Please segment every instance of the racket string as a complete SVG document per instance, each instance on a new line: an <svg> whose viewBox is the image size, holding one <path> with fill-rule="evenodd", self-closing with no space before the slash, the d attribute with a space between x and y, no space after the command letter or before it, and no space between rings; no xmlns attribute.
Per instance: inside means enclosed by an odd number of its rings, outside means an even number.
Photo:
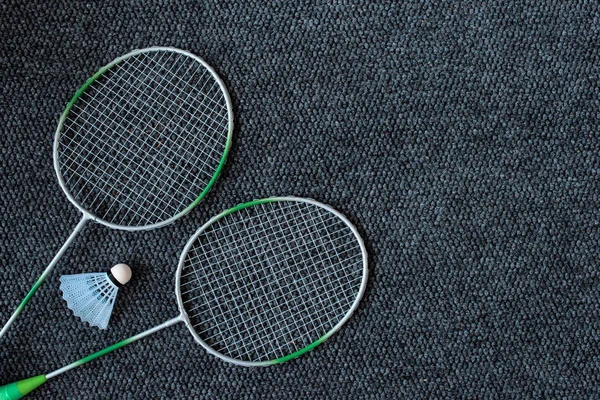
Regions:
<svg viewBox="0 0 600 400"><path fill-rule="evenodd" d="M200 255L195 256L193 255L189 256L188 260L193 263L202 258L209 264L216 262L222 257L222 253L229 248L228 242L233 241L237 238L231 235L217 238L222 241L223 245L214 249L215 254L214 256ZM284 251L274 252L271 256L266 258L265 261L269 261L275 257L280 256L300 248L298 247L288 249ZM281 242L279 238L274 238L265 242L269 243L276 242ZM348 229L343 228L339 231L345 230L348 237L352 237L352 232L348 232ZM267 231L263 229L262 231L255 231L254 234L257 235L265 233ZM218 228L209 232L214 234L218 233L222 230ZM262 223L258 223L257 226L262 227L266 226L264 222ZM184 295L194 290L190 290L189 292L183 292ZM229 276L225 276L226 279L233 275L233 273ZM186 273L181 276L186 278ZM182 287L187 285L182 283ZM335 220L335 217L331 218Z"/></svg>
<svg viewBox="0 0 600 400"><path fill-rule="evenodd" d="M200 291L203 293L200 295L209 294L215 294L218 289L217 287L216 289L207 291ZM351 258L353 257L347 257L347 258L343 260L343 262L347 262L353 259ZM189 291L182 294L184 294L188 295L196 290L191 290ZM297 272L299 273L306 272L305 269L299 269ZM229 301L235 301L240 299L238 297L234 297ZM228 277L227 275L223 275L221 279L227 279ZM196 300L196 297L193 297L188 300L192 301ZM281 287L287 289L289 285L286 285ZM246 269L250 269L252 267L249 267L241 271L246 272ZM235 274L231 273L230 272L229 276L233 276ZM349 250L346 252L350 253L354 250ZM234 293L235 295L235 291L231 291L232 296ZM245 293L240 291L240 295L244 294ZM188 311L192 311L195 309L193 308L192 308ZM289 276L284 276L284 278L289 278ZM270 260L266 260L264 261L270 262ZM217 274L213 274L214 277Z"/></svg>
<svg viewBox="0 0 600 400"><path fill-rule="evenodd" d="M212 294L216 294L219 289L217 289L210 291L201 291L201 294L197 297L194 297L187 300L191 302L198 299L198 297L203 297ZM242 299L247 292L240 291L240 296L225 301L224 304L226 304L238 300ZM343 262L358 261L358 255L354 255L343 260ZM295 272L300 273L307 272L310 267L306 267L308 268L299 269ZM292 283L280 287L280 289L289 289ZM200 306L189 308L189 312L193 311ZM251 270L250 266L244 270ZM286 276L283 278L288 278L292 276L290 275ZM343 283L335 281L331 283ZM235 291L231 291L232 295ZM225 276L220 278L225 279Z"/></svg>
<svg viewBox="0 0 600 400"><path fill-rule="evenodd" d="M279 286L278 291L282 293L272 298L273 302L279 300L286 296L287 290L290 289L291 284ZM336 278L330 282L333 284L338 284L343 285L346 281L342 282L345 278L348 282L352 276L355 280L357 278L356 274L349 274ZM222 301L221 304L226 305L233 302L238 301L243 299L245 292L240 291L240 296ZM216 294L216 291L204 291L196 297L186 300L189 302L195 301L200 297L207 297L211 294ZM359 256L353 255L344 259L344 262L360 262ZM190 314L197 309L201 309L201 306L197 306L189 309L187 314ZM301 273L307 272L308 268L295 270L297 271L294 272ZM200 311L189 316L192 318L198 316L203 312ZM291 276L284 276L284 278L288 278ZM292 272L290 268L288 269Z"/></svg>
<svg viewBox="0 0 600 400"><path fill-rule="evenodd" d="M307 232L312 240L313 247L321 262L326 270L329 264L331 270L330 273L325 274L325 278L330 279L330 274L336 272L332 268L333 261L330 256L331 250L336 250L335 246L327 246L324 242L322 235L318 235L317 232L320 232L316 219L312 219L312 225L305 219L305 214L300 211L294 215L294 221L297 222L296 218L301 215L302 219L302 222L307 229ZM299 239L303 240L306 248L310 249L309 243L306 243L306 235L300 235ZM317 274L318 277L322 284L321 287L327 287L326 283L323 280L323 274ZM323 225L326 226L323 220L322 213L316 213ZM323 229L322 231L330 238L329 229ZM321 243L322 251L317 243L317 238ZM315 281L311 282L314 287L318 287ZM327 260L322 259L325 253ZM329 293L326 289L323 293ZM332 285L330 281L328 285ZM338 257L338 263L340 261Z"/></svg>
<svg viewBox="0 0 600 400"><path fill-rule="evenodd" d="M108 83L111 83L110 78L116 75L120 82L124 76L116 72L122 69L126 69L127 65L136 62L142 63L141 62L140 58L146 55L142 55L141 57L128 58L123 61L123 62L116 65L111 69L110 69L104 74L99 77L96 82L102 80L104 80ZM75 114L75 116L69 113L69 120L76 122L81 118L82 114ZM91 95L91 91L85 91L84 94L93 99L94 101L95 97ZM94 95L103 94L102 92L96 92L97 93Z"/></svg>
<svg viewBox="0 0 600 400"><path fill-rule="evenodd" d="M134 172L134 175L129 177L129 178L123 185L123 190L129 187L130 182L134 182L135 186L130 189L126 199L122 200L119 208L110 222L113 222L118 217L120 212L125 204L130 204L131 200L135 205L135 201L131 198L135 191L136 187L139 187L139 182L145 171L142 169L141 173L137 174L130 167L132 163L134 163L136 158L146 159L151 155L149 149L144 155L140 155L140 153L147 145L150 150L153 146L148 146L149 139L154 139L153 135L146 135L146 136L141 145L136 143L138 148L133 156L129 159L129 163L125 165L120 175L116 177L115 181L118 182L124 177L127 171ZM150 90L152 95L158 90L162 97L158 96L157 102L160 102L159 109L149 108L155 112L150 116L147 112L139 118L138 116L138 121L135 127L131 128L132 132L139 131L147 131L147 129L160 111L160 107L163 107L169 99L170 91L168 91L168 87L157 82L153 78L149 78L154 82L158 84L154 87L151 87L149 83L142 81L143 85L141 90ZM148 193L152 193L152 189L154 189L154 185L161 180L157 177L151 176L151 179L147 179L150 183L151 187L145 188L146 193L138 193L137 199L144 194L148 198ZM175 102L170 102L167 110L164 110L160 116L160 120L155 124L159 126L166 126L163 123L166 116ZM106 211L108 215L114 205L119 203L118 196L110 205ZM163 136L163 131L159 131L155 129L152 129L152 133L156 133L160 136L155 140L160 140ZM195 64L190 64L184 74L188 74L193 65L197 67L193 74L197 72L199 65ZM174 73L178 73L179 71L185 64L182 63ZM170 68L173 69L177 64L177 59ZM125 90L127 94L132 94L128 87ZM139 221L142 225L146 223L146 221ZM146 207L146 212L152 208L150 207ZM145 122L145 126L141 127L140 126L143 122ZM156 151L153 160L154 160L158 154ZM167 91L166 95L159 91ZM110 185L110 181L106 180L106 184ZM192 79L193 73L189 79L190 81ZM150 71L155 68L149 67ZM167 84L172 84L172 82L167 82ZM145 120L145 118L149 118L150 120ZM181 109L182 105L179 106ZM185 204L183 201L181 203Z"/></svg>
<svg viewBox="0 0 600 400"><path fill-rule="evenodd" d="M121 164L123 168L121 174L115 178L116 182L120 181L127 171L131 171L130 165L134 162L135 158L138 157L144 159L150 156L151 158L150 150L153 147L148 145L148 139L152 138L152 135L147 135L146 138L141 145L136 142L133 143L131 142L127 144L130 145L138 149L136 153L131 157L123 157L121 154L121 160L117 161L126 160L130 159L128 165ZM143 112L143 115L132 115L131 124L135 123L137 117L137 124L133 127L130 126L124 130L128 130L137 131L137 130L144 131L149 127L152 121L160 110L156 110L152 107L149 109L155 112L150 116L146 110L145 112L140 108L137 109ZM152 176L146 178L145 176L146 171L142 170L138 177L134 175L134 177L145 178L152 184L150 185L154 185L158 180L152 179ZM164 104L168 99L168 95L161 93L163 101L160 105L161 108ZM163 89L162 85L158 85L154 88L151 88L153 94L158 89ZM138 182L133 182L138 184L131 189L130 193L134 193L136 188L140 184L139 179ZM129 181L128 181L123 185L126 189L129 185L129 182L133 181L133 177L130 177ZM144 119L149 117L150 121L146 121L146 125L140 128L140 124L146 120ZM114 201L107 210L107 214L111 209L118 201ZM145 147L149 147L145 154L141 155L139 154ZM158 126L162 126L163 119L155 123ZM121 206L131 200L129 197L123 201ZM153 161L159 153L155 151L153 159L150 163L151 165ZM152 130L162 136L162 133L157 131L156 128ZM145 83L146 88L150 88L150 84ZM129 90L127 90L127 94L134 95ZM107 94L113 94L120 96L112 91ZM147 191L150 192L154 188L150 187ZM124 109L125 112L132 114L126 109ZM105 183L110 185L110 180ZM156 139L160 141L160 136ZM114 215L118 215L118 210ZM165 115L168 111L170 110L166 110ZM140 192L138 195L142 195ZM164 118L164 115L161 117Z"/></svg>
<svg viewBox="0 0 600 400"><path fill-rule="evenodd" d="M218 262L222 255L216 254L211 256L205 255L193 255L189 256L189 261L193 263L201 259L207 264L211 265L210 264L214 262ZM301 247L297 246L281 251L277 253L273 253L265 258L264 257L264 261L269 262L275 258L275 257L287 255L287 254L299 249ZM347 231L347 230L343 228L336 232L346 231L345 237L351 238L352 233ZM223 277L228 279L234 276L234 272L230 272L230 274ZM228 240L233 240L235 236L227 236L223 239ZM276 242L274 241L280 242L280 239L274 239L265 242L269 243ZM198 288L183 292L183 294L187 294L194 291ZM216 250L221 251L226 249L222 246ZM192 282L187 282L189 283L182 284L181 287L183 287ZM348 249L344 251L350 251L355 249ZM181 277L185 277L189 274L185 274Z"/></svg>
<svg viewBox="0 0 600 400"><path fill-rule="evenodd" d="M340 299L335 303L322 298L318 300L316 305L313 300L308 300L300 306L296 304L295 308L290 306L290 310L296 309L301 310L308 310L313 307L317 311L323 308L326 310L330 308L336 311L341 311L337 313L340 317L348 310L345 303L349 302L351 303L353 299L353 295L347 295ZM344 281L351 277L357 278L355 273L351 273L337 279L339 282ZM193 326L196 327L208 322L213 322L218 318L216 318L205 320ZM263 324L278 319L279 315L274 315L263 322ZM283 331L287 334L290 330L288 325L284 325L278 331ZM254 315L250 309L239 315L243 317L247 314L248 317ZM198 332L202 334L208 333L209 329ZM199 314L190 316L190 319L196 318ZM213 339L217 339L217 337L208 337L207 340ZM289 294L284 294L274 300L276 300ZM276 336L275 339L278 339L282 336ZM258 333L264 333L266 329ZM312 301L312 306L308 306ZM320 307L316 308L318 304ZM311 294L312 292L307 293ZM310 344L311 342L306 343Z"/></svg>
<svg viewBox="0 0 600 400"><path fill-rule="evenodd" d="M249 319L245 318L240 318L244 326L245 330L241 331L239 327L239 324L235 324L234 318L228 318L225 320L229 332L231 332L230 321L234 324L233 329L234 327L239 335L243 335L243 332L248 332L254 330L254 334L259 334L256 328L253 324L248 325ZM256 297L254 296L249 296L250 302L252 308L257 309L255 301ZM238 291L243 289L238 285L239 279L234 281L235 285L238 287ZM268 295L264 287L259 285L263 290L264 297ZM258 352L258 347L257 349L254 342L250 343L254 347L254 351ZM231 231L231 227L227 225L230 234L234 234ZM247 302L243 305L247 310L248 304ZM236 307L239 311L240 305L236 303ZM240 243L245 246L245 241ZM244 309L239 315L243 315ZM247 277L250 278L250 272ZM229 336L233 339L233 335ZM240 351L236 349L236 351ZM260 299L257 300L260 301ZM228 349L228 347L225 348Z"/></svg>
<svg viewBox="0 0 600 400"><path fill-rule="evenodd" d="M297 343L303 342L305 343L310 340L305 339L304 332L300 332L295 335L289 333L288 331L299 330L298 319L290 319L292 323L284 324L279 324L283 326L276 331L282 333L274 338L278 339L282 336L286 335L291 337L290 341L294 341ZM313 311L308 306L311 301L300 304L297 301L292 304L288 302L285 307L288 313L296 312L299 309L303 307L305 312L311 313ZM335 307L335 304L324 304L330 300L326 299L322 299L319 303L326 312L328 312L330 307L332 310L339 309L343 309L343 307ZM268 332L264 327L266 323L270 323L268 315L273 313L273 309L266 311L265 315L267 315L267 321L259 325L263 327L262 331L259 329L257 333L262 334ZM319 326L324 324L318 324L315 319L311 319L310 321L302 320L302 325L308 325ZM305 295L312 296L314 291L305 291ZM297 288L293 288L293 292L299 293L301 291ZM265 317L262 315L257 316L265 321ZM338 278L338 281L342 280L346 277ZM249 310L248 313L252 313L253 310ZM284 295L289 297L289 293ZM286 287L281 290L285 291ZM299 342L298 337L302 340ZM294 296L298 296L295 293ZM313 315L313 313L307 315Z"/></svg>
<svg viewBox="0 0 600 400"><path fill-rule="evenodd" d="M78 101L74 105L80 108L80 112L76 117L71 119L70 124L77 124L79 119L82 115L87 116L80 125L76 125L81 129L74 129L74 134L72 141L78 138L87 138L91 130L92 135L92 139L101 139L101 137L96 137L96 133L100 135L106 132L99 131L98 127L92 122L100 122L102 126L110 129L111 133L116 133L119 139L128 138L123 136L124 132L128 131L135 122L134 119L129 120L121 116L120 112L124 111L122 106L117 109L112 108L113 99L109 95L114 92L114 86L132 96L132 93L124 87L122 82L132 75L127 72L127 67L132 59L126 59L122 65L117 65L114 70L109 70L84 92ZM105 121L101 121L93 114L88 111L91 107L98 115L106 120L115 121L109 117L120 117L125 126L117 125L123 133L116 131L114 127L105 125ZM83 153L88 149L84 146L79 146L79 153L75 155L75 159L86 159ZM111 138L109 134L108 137L101 140L91 140L88 142L93 144L98 142L102 144L107 143ZM65 140L69 138L67 134L70 128L69 123L65 127L65 133L60 139ZM108 114L98 108L91 106L98 102L103 110L110 110ZM115 160L120 163L128 158L123 154L118 154L122 158ZM106 87L112 86L107 90L99 90L96 86ZM81 100L86 107L79 107L78 104ZM108 155L100 161L104 162L110 159ZM65 150L70 150L69 143L65 143L66 147ZM135 146L135 142L129 142L128 145ZM91 98L87 102L83 99L87 97ZM128 100L123 98L126 104L130 103ZM124 167L124 164L119 164L118 167ZM87 155L94 154L90 150ZM125 68L125 73L119 73ZM116 81L110 81L116 76ZM107 84L102 84L103 79ZM169 59L173 55L169 53ZM94 120L90 122L90 116ZM147 64L145 68L150 68ZM109 104L104 104L105 100ZM102 98L97 99L98 95ZM98 145L98 149L102 148Z"/></svg>
<svg viewBox="0 0 600 400"><path fill-rule="evenodd" d="M118 153L119 158L116 159L118 165L114 167L115 170L119 169L122 171L118 178L120 178L126 169L127 165L124 164L125 160L131 159L130 155L122 154ZM90 88L89 92L93 93L92 96L99 94L103 94L103 99L99 101L100 105L107 98L109 103L113 103L112 97L108 96L113 93L112 88L108 93L105 91L100 91L94 87ZM125 78L132 75L128 72L126 73L117 75L117 81L112 86L119 87L129 95L134 95L130 90L132 88L123 87L119 83ZM122 127L122 131L125 132L129 130L134 130L138 128L142 120L143 119L138 119L136 126L132 128L132 124L136 123L135 119L131 119L128 125ZM144 147L134 142L130 142L126 144L132 148L140 148ZM91 111L97 111L99 115L104 116L107 120L110 115L106 115L95 107L93 107ZM101 162L109 161L113 161L115 160L110 158L111 154L107 152L107 156ZM118 138L122 138L126 137L119 133L114 131L114 128L110 127ZM104 189L106 188L108 181L104 181L104 185L101 187ZM110 81L110 78L116 76L114 74L108 77L106 81ZM96 122L101 122L92 114L92 116ZM110 109L110 104L104 106L105 109ZM89 128L85 130L79 130L84 132L88 132L91 130ZM104 144L108 141L105 140L100 142ZM146 64L146 68L150 68L152 67ZM92 135L92 139L96 139L98 138ZM130 103L126 99L126 103L129 104ZM94 128L94 125L92 124L91 128ZM169 54L169 58L173 55ZM96 93L92 92L96 89ZM92 99L96 99L93 96ZM157 89L155 88L153 92Z"/></svg>
<svg viewBox="0 0 600 400"><path fill-rule="evenodd" d="M293 214L293 222L297 224L302 223L307 229L308 235L297 234L292 230L293 237L297 241L302 241L305 248L309 253L313 248L315 253L318 257L321 265L326 269L332 261L329 256L329 252L322 239L321 235L316 234L320 231L315 218L311 219L312 225L306 219L306 215L300 208L300 203L297 203L298 211ZM320 286L314 279L315 274L309 274L308 277L315 294L319 295L319 290L326 287L324 277L329 281L329 287L332 288L331 283L330 272L324 275L321 273L316 274L320 282ZM314 326L316 325L313 316L317 313L309 312L304 315L310 316L310 323ZM333 297L329 297L321 300L321 303L330 303ZM321 239L322 250L316 242L315 236ZM311 298L312 291L305 294L307 301ZM328 233L327 225L323 224L324 229L321 231ZM309 260L312 263L316 262L314 254ZM323 222L322 213L317 212L316 214ZM323 260L323 254L327 254L327 260ZM307 336L310 340L310 330L307 330ZM312 243L307 242L308 236L312 239ZM326 308L325 304L321 304L324 311ZM332 291L325 290L322 292L327 293ZM303 281L308 276L302 276ZM297 217L302 217L301 222ZM304 344L304 336L301 337ZM306 324L304 318L302 322Z"/></svg>
<svg viewBox="0 0 600 400"><path fill-rule="evenodd" d="M214 255L209 257L204 255L190 256L189 261L193 263L198 260L203 260L208 263L218 261L224 251L231 248L228 241L237 239L238 235L225 235L218 239L222 240L222 245L214 249ZM298 248L297 247L283 251L279 253L275 253L266 259L266 262L273 258L279 256L286 254ZM255 232L255 235L267 233L265 222L258 222L257 226L266 228L264 230ZM264 242L269 243L277 242L281 243L280 239L275 237L270 239L264 240ZM206 235L220 233L223 228L218 228L206 233ZM351 237L352 232L348 232L343 226L338 232L345 231L348 237ZM286 222L282 224L269 226L269 228L276 227L281 227L289 224ZM332 221L337 217L333 217ZM186 275L181 276L185 277Z"/></svg>
<svg viewBox="0 0 600 400"><path fill-rule="evenodd" d="M103 148L99 147L92 139L85 138L86 143L88 142L98 150L104 153L109 157L111 156L110 152L109 152ZM114 150L118 152L118 147L108 144L109 149ZM184 196L188 197L189 193L184 194L177 189L179 188L174 188L176 192ZM145 181L150 183L154 181L144 176L141 176ZM92 175L98 178L94 171L87 171ZM184 180L188 181L192 183L190 179L184 176L183 175ZM104 192L101 187L95 186L100 190L101 190L106 194L105 190ZM124 155L120 153L117 156L124 157ZM77 159L73 160L73 164L77 163ZM85 178L82 174L81 179L85 180ZM77 196L82 193L79 192L75 194ZM84 198L82 202L85 203L86 198ZM186 141L186 145L187 144L193 145ZM84 165L77 164L79 167ZM182 175L181 171L178 176ZM68 180L67 183L71 183ZM89 184L89 181L85 182ZM92 202L92 207L94 204ZM117 167L112 167L115 168ZM135 203L138 204L140 203Z"/></svg>
<svg viewBox="0 0 600 400"><path fill-rule="evenodd" d="M250 310L245 303L246 309L244 313L244 311L240 314L240 318L243 322L244 320L244 324L247 328L246 320L253 321L253 318L246 318L244 314L253 311L264 310L257 318L261 318L263 313L265 315L273 311L274 307L272 305L273 298L269 298L269 296L266 291L265 286L259 283L258 288L262 288L264 295L263 299L266 299L268 304L271 308L263 310L264 307L266 308L264 303L258 307L257 307L252 300L252 307ZM259 338L267 332L267 328L269 328L274 338L275 332L272 325L268 324L266 329L265 327L264 322L260 325L264 328L260 331L254 322L251 326L251 330L254 330L255 336ZM234 351L238 353L244 350L244 355L247 356L251 354L245 345L248 342L244 340L239 340ZM258 291L256 286L252 285L254 291L248 291L246 285L244 288L247 292L251 300L256 297L252 295ZM258 349L264 347L259 344L259 348L257 348L256 346L257 340L253 340L250 344L254 347L254 352L259 353ZM272 276L277 276L273 268L273 263L267 263L271 272ZM278 309L279 315L283 315L279 302L275 301L274 304ZM269 247L270 252L275 253L275 249L274 249L271 241L267 241L267 244ZM266 284L269 288L269 292L273 292L272 288L269 281L267 281ZM241 223L244 224L244 229L248 231L248 229L242 218ZM294 321L297 330L301 327ZM264 252L264 244L265 243L261 242L262 247ZM250 284L251 284L257 281L249 280ZM285 305L289 307L289 304L286 298L286 303ZM275 261L277 266L279 266L279 262ZM262 206L264 211L264 204L260 206ZM229 350L229 347L226 347L226 350ZM244 244L246 242L240 242ZM248 277L250 278L250 273ZM271 341L266 342L270 343ZM237 279L235 282L237 283Z"/></svg>

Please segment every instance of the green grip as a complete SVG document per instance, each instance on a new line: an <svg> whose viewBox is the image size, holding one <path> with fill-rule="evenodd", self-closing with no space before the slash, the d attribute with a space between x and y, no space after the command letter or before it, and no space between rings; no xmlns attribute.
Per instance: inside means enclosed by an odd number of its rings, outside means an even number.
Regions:
<svg viewBox="0 0 600 400"><path fill-rule="evenodd" d="M0 387L0 400L15 400L20 399L47 381L45 375L40 375L38 376L11 383Z"/></svg>

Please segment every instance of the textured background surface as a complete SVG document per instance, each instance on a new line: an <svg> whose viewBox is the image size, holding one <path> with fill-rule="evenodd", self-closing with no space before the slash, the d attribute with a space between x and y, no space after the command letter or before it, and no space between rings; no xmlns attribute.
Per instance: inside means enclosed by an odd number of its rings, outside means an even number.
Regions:
<svg viewBox="0 0 600 400"><path fill-rule="evenodd" d="M358 225L368 244L372 273L367 294L358 312L338 335L306 356L275 368L249 369L232 366L207 355L182 325L174 327L53 380L30 398L271 397L433 397L570 397L600 397L600 272L600 142L599 138L600 16L598 2L536 1L507 5L479 1L364 5L339 3L260 5L241 1L204 3L161 1L101 2L75 1L52 5L45 2L6 0L0 4L0 272L0 320L2 324L78 221L78 215L59 188L52 165L52 139L59 115L72 94L96 69L129 50L153 45L174 46L196 52L216 69L230 88L236 115L235 141L224 174L206 200L181 222L154 232L124 233L89 224L0 347L0 383L48 372L104 346L177 315L173 286L178 254L193 231L215 213L248 199L284 194L313 197L339 209ZM129 289L122 291L108 332L100 332L74 319L59 296L58 281L60 274L99 270L119 261L130 262L136 273Z"/></svg>

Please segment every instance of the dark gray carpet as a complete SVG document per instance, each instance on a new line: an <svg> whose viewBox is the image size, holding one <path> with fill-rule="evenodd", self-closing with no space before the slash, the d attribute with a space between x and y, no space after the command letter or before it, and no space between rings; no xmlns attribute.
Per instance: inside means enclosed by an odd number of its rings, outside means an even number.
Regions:
<svg viewBox="0 0 600 400"><path fill-rule="evenodd" d="M50 381L30 398L396 398L599 398L600 392L600 142L598 132L600 109L600 11L598 2L531 1L508 4L488 2L325 3L268 5L241 1L204 3L167 1L44 2L5 0L0 5L0 278L0 323L4 322L80 218L58 186L52 164L52 142L59 115L78 87L101 66L132 49L156 45L180 47L200 55L222 75L234 100L235 140L224 174L206 200L181 222L153 232L123 233L92 224L87 227L0 346L0 384L49 371L177 315L173 276L181 248L197 227L215 213L248 199L287 194L316 198L341 210L358 226L368 245L372 274L363 304L347 325L329 341L303 357L278 367L250 369L232 366L206 354L181 324ZM82 324L68 311L58 292L60 274L102 270L119 261L134 266L134 280L121 294L107 333Z"/></svg>

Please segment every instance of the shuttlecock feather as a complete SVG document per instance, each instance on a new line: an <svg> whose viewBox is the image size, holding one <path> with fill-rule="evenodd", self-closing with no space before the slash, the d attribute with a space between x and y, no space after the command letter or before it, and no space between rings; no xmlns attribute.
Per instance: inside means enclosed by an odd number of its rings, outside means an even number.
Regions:
<svg viewBox="0 0 600 400"><path fill-rule="evenodd" d="M82 321L87 322L92 326L96 326L102 329L106 329L109 322L120 286L124 285L131 278L131 271L127 265L123 264L118 264L108 273L88 273L72 275L65 275L60 278L61 283L60 288L69 308L74 312L75 316L79 317Z"/></svg>

